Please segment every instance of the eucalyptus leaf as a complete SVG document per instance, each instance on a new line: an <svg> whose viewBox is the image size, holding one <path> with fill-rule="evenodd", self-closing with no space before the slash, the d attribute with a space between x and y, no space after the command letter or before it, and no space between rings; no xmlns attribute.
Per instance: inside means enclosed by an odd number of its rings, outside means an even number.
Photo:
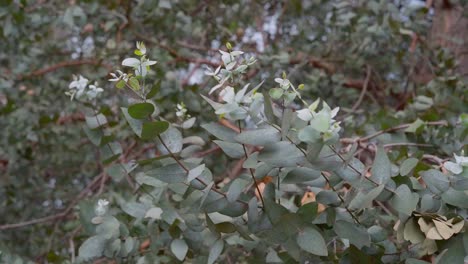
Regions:
<svg viewBox="0 0 468 264"><path fill-rule="evenodd" d="M150 117L153 113L155 109L153 104L146 102L142 103L139 103L131 105L128 109L128 112L131 117L137 119L145 119Z"/></svg>
<svg viewBox="0 0 468 264"><path fill-rule="evenodd" d="M178 260L183 261L185 258L188 251L188 246L184 239L175 239L171 242L171 246L170 247L172 252L176 257Z"/></svg>
<svg viewBox="0 0 468 264"><path fill-rule="evenodd" d="M297 236L297 242L300 248L306 251L315 255L322 256L328 256L328 252L327 248L326 243L323 237L318 231L313 228L309 227L306 227L302 230L300 230Z"/></svg>

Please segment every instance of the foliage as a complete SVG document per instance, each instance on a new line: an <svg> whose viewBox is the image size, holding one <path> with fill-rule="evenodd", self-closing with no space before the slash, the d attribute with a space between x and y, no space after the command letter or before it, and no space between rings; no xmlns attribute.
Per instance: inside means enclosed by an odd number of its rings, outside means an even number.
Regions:
<svg viewBox="0 0 468 264"><path fill-rule="evenodd" d="M428 10L422 7L399 6L397 1L292 1L286 4L247 2L258 8L245 8L242 0L216 4L188 1L141 1L120 6L118 1L85 1L77 3L8 1L1 7L0 18L4 23L1 33L8 53L2 51L0 55L8 69L0 79L2 141L0 156L5 163L0 192L2 207L1 261L12 263L39 256L36 260L60 263L69 261L84 262L103 259L134 263L183 262L222 262L417 263L433 255L438 263L461 263L468 253L466 233L468 165L463 152L467 139L466 81L458 75L455 59L449 50L431 48L421 42L413 49L414 36L423 36L430 26ZM73 60L36 71L44 57L59 62L65 51ZM431 81L423 83L417 81L415 71L431 68ZM134 44L133 39L146 41L137 42L133 57L125 56L120 66L115 66ZM62 67L88 65L80 69L66 68L46 78L40 77ZM260 16L265 22L263 32L252 25ZM41 215L44 210L50 215L30 223L21 221ZM58 5L53 15L43 16L54 3ZM34 233L11 231L15 228L33 228ZM103 83L107 75L115 90ZM29 225L56 223L46 228ZM199 65L207 65L204 78ZM17 245L31 238L30 245ZM155 28L154 34L140 34Z"/></svg>

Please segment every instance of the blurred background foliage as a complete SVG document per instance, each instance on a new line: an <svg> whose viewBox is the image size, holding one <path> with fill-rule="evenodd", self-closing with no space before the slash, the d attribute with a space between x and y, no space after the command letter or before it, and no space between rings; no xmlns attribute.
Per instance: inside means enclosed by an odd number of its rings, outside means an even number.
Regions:
<svg viewBox="0 0 468 264"><path fill-rule="evenodd" d="M145 41L151 57L158 61L151 78L163 80L156 101L164 118L175 121L175 103L185 102L189 114L198 118L198 124L216 120L198 94L207 92L214 82L203 75L206 66L215 67L221 62L218 51L228 40L236 48L255 56L259 61L246 76L254 84L266 79L264 87L274 87L273 79L285 71L292 83L305 83L304 93L309 98L323 98L333 107L340 105L345 137L361 136L418 119L425 121L467 122L467 114L468 30L466 1L364 0L302 0L280 1L230 0L141 0L135 1L113 0L1 0L0 9L0 249L5 259L13 260L15 256L38 262L59 263L70 256L70 243L80 244L83 238L74 208L83 198L101 195L101 188L130 195L133 190L123 184L91 185L94 176L103 172L99 151L87 140L83 130L84 116L81 109L64 95L73 74L81 74L93 81L98 81L104 89L102 112L108 113L109 125L123 148L127 160L154 155L146 145L136 142L119 113L117 106L132 96L121 92L105 81L109 74L135 46L135 41ZM467 141L466 125L455 132L452 128L440 128L410 135L411 142L432 142L431 154L445 159L463 149ZM218 176L229 165L224 155L205 158ZM206 136L200 128L198 134Z"/></svg>

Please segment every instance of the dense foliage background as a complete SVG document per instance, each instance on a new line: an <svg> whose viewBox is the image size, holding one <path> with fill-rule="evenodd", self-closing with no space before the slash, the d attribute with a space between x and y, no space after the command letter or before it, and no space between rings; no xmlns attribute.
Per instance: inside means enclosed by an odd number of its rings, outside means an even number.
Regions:
<svg viewBox="0 0 468 264"><path fill-rule="evenodd" d="M155 189L137 186L129 174L116 179L108 172L113 162L89 138L89 109L65 95L73 74L97 81L104 90L96 105L107 120L105 135L108 142L119 142L122 152L116 161L128 165L130 161L154 158L164 154L154 143L142 141L133 134L119 108L134 103L134 95L127 89L117 89L107 81L125 58L132 57L136 41L144 41L148 50L148 57L158 61L149 74L148 82L160 88L153 99L160 117L173 123L181 123L175 106L183 102L189 115L197 119L194 127L183 131L183 136L198 136L206 142L194 152L210 169L216 186L227 191L230 181L249 172L242 168L243 159L232 159L211 142L212 137L201 125L211 123L236 132L236 124L219 118L200 94L206 95L217 82L204 74L207 67L214 69L223 63L218 49L226 51L225 43L230 42L235 50L242 50L247 57L254 56L257 60L239 80L239 84L252 83L252 88L263 81L261 93L277 86L274 80L284 75L295 85L304 84L301 94L309 103L320 97L333 107L341 107L337 119L341 122L340 141L333 147L349 161L354 155L368 174L376 173L378 150L385 151L392 169L392 183L386 189L408 184L415 193L418 184L456 195L445 199L442 192L430 196L438 201L438 205L424 206L422 190L417 212L408 214L414 217L458 217L456 221L467 221L467 169L444 190L440 189L439 174L423 180L423 173L432 170L449 175L444 163L467 153L468 115L467 89L468 59L468 20L465 1L307 0L275 1L232 0L221 1L199 0L82 1L3 0L0 5L0 222L0 263L62 263L75 259L81 244L93 234L92 213L99 198L110 200L115 214L120 206ZM377 246L356 247L351 238L352 246L333 243L326 246L335 249L333 257L321 261L352 263L400 262L409 259L448 263L462 263L468 251L468 236L464 230L447 240L437 240L437 247L414 246L407 242L397 243L398 219L407 221L385 201L375 201L370 208L355 210L366 229L378 223L371 234L373 242L389 241ZM131 210L122 208L127 214L118 217L135 239L134 254L127 258L114 260L133 263L146 254L148 263L183 260L171 246L170 237L191 239L178 224L161 224L156 228L143 220L134 220ZM220 262L265 261L267 254L271 261L303 261L311 256L301 255L287 246L256 245L258 250L249 251L253 244L230 246L231 241L225 245ZM309 201L317 205L316 214L322 214L321 231L329 233L335 220L329 210L340 205L323 199L319 204L314 199L319 192L306 184L281 192L283 198L298 207ZM176 187L164 193L164 206L183 208L182 200L186 198ZM355 197L355 188L333 178L326 187L331 194L334 185L341 195ZM200 249L189 243L191 248L185 261L205 261L199 256L208 256L209 249ZM263 188L270 180L270 176L257 179ZM220 233L231 233L230 227L218 227ZM288 109L300 110L299 104L292 104ZM378 220L369 218L371 214L383 215ZM112 257L102 257L99 261L111 261ZM256 196L253 187L249 195ZM283 107L281 100L274 104Z"/></svg>

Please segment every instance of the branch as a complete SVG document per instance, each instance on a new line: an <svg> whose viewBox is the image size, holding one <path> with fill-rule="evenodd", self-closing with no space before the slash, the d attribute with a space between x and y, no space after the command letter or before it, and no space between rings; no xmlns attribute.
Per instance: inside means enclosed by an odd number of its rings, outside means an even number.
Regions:
<svg viewBox="0 0 468 264"><path fill-rule="evenodd" d="M74 66L89 65L93 65L100 66L105 68L109 71L111 71L113 67L111 65L103 63L101 60L87 59L89 60L85 60L65 61L61 62L45 68L39 69L27 74L18 76L17 79L20 80L39 76L44 75L48 73L53 72L61 68Z"/></svg>
<svg viewBox="0 0 468 264"><path fill-rule="evenodd" d="M381 135L385 133L393 132L396 131L408 128L412 123L406 123L408 124L403 124L398 126L389 128L384 130L381 130L371 135L367 136L366 137L357 139L358 142L364 142ZM440 120L438 121L426 122L425 125L434 126L447 126L448 124L449 123L445 120Z"/></svg>
<svg viewBox="0 0 468 264"><path fill-rule="evenodd" d="M0 225L0 230L5 230L19 228L31 225L33 225L47 222L61 219L66 217L72 210L77 203L83 198L84 198L87 193L92 190L95 184L99 182L101 178L105 174L101 173L96 177L81 191L64 211L60 213L53 215L41 218L39 218L19 223L9 224Z"/></svg>

